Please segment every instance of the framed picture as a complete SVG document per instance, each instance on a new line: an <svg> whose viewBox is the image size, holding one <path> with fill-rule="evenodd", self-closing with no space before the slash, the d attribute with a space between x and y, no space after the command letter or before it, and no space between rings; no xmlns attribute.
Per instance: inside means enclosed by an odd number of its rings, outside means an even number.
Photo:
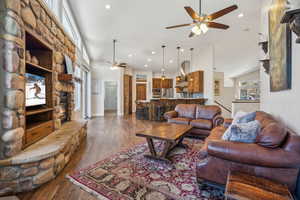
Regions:
<svg viewBox="0 0 300 200"><path fill-rule="evenodd" d="M214 83L214 95L216 96L220 96L220 81L219 80L215 80Z"/></svg>
<svg viewBox="0 0 300 200"><path fill-rule="evenodd" d="M141 74L137 74L136 77L136 82L140 82L144 83L147 82L147 75Z"/></svg>
<svg viewBox="0 0 300 200"><path fill-rule="evenodd" d="M270 90L273 92L291 89L292 56L292 43L291 39L292 35L289 26L286 24L281 24L281 20L286 10L287 0L273 0L273 4L269 11L269 39L270 73Z"/></svg>

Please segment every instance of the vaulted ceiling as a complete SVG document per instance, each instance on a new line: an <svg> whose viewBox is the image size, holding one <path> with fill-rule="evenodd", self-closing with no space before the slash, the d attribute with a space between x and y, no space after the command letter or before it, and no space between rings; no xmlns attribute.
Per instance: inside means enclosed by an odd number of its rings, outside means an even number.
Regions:
<svg viewBox="0 0 300 200"><path fill-rule="evenodd" d="M227 31L211 29L204 35L199 36L192 39L188 38L191 28L187 27L171 30L165 30L166 26L174 25L191 22L191 18L185 13L184 6L190 6L198 11L199 4L199 0L83 0L69 0L70 5L77 21L91 57L94 66L103 66L103 61L112 59L112 40L117 38L117 57L118 61L128 63L132 68L144 70L147 63L149 70L160 71L162 63L162 55L161 44L167 45L167 61L175 61L172 63L168 62L168 70L173 71L177 69L177 57L176 48L179 44L184 49L183 58L189 58L189 53L188 49L192 47L204 51L208 45L212 45L214 50L214 60L216 70L225 72L229 75L258 66L258 47L260 24L260 16L262 0L202 0L202 8L204 13L209 14L234 4L238 5L239 9L215 21L231 26ZM108 10L105 8L108 4L112 7ZM241 13L245 15L241 18L237 17ZM148 59L153 60L148 63ZM156 54L152 55L153 50Z"/></svg>

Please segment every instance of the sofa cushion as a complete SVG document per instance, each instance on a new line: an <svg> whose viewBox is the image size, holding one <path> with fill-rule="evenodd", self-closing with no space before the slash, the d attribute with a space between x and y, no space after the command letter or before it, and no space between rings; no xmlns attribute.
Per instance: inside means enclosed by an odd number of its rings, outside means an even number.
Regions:
<svg viewBox="0 0 300 200"><path fill-rule="evenodd" d="M198 119L196 120L192 120L190 123L190 125L194 127L195 128L203 129L207 130L211 130L213 128L213 124L211 120L202 119Z"/></svg>
<svg viewBox="0 0 300 200"><path fill-rule="evenodd" d="M178 117L180 118L176 118L168 119L169 124L170 123L181 124L189 125L191 120L187 118L182 118Z"/></svg>
<svg viewBox="0 0 300 200"><path fill-rule="evenodd" d="M269 114L262 111L258 111L257 113L256 111L256 120L258 120L260 122L261 126L262 130L263 129L267 126L272 123L277 122L272 115Z"/></svg>
<svg viewBox="0 0 300 200"><path fill-rule="evenodd" d="M221 111L220 107L212 105L213 106L204 106L198 105L196 109L196 119L206 119L210 120L214 118L216 115L221 113Z"/></svg>
<svg viewBox="0 0 300 200"><path fill-rule="evenodd" d="M224 140L235 142L252 143L256 142L256 138L259 133L261 129L261 126L259 121L256 120L251 122L246 123L232 124L226 131L222 137L223 141Z"/></svg>
<svg viewBox="0 0 300 200"><path fill-rule="evenodd" d="M264 147L271 148L276 148L281 146L287 135L287 131L285 127L280 123L273 122L269 124L258 134L258 135L256 139L256 143Z"/></svg>
<svg viewBox="0 0 300 200"><path fill-rule="evenodd" d="M175 110L178 114L179 119L180 118L184 118L195 119L196 105L197 104L180 104L176 106Z"/></svg>

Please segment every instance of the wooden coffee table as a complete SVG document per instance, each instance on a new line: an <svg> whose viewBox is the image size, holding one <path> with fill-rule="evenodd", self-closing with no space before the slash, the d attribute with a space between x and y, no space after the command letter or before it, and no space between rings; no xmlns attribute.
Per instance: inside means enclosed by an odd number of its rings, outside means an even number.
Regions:
<svg viewBox="0 0 300 200"><path fill-rule="evenodd" d="M225 194L226 200L293 200L293 197L286 186L266 179L249 175L243 173L237 172L230 172L228 177Z"/></svg>
<svg viewBox="0 0 300 200"><path fill-rule="evenodd" d="M181 147L186 148L187 146L181 143L186 135L192 128L192 127L188 125L184 125L174 124L164 123L158 127L140 132L135 134L137 135L135 136L141 137L145 137L147 141L148 145L151 155L146 155L144 156L152 159L165 161L170 162L171 162L167 157L170 152L176 147ZM155 148L153 141L154 139L157 140L165 141L164 149L163 150L161 154L158 154Z"/></svg>

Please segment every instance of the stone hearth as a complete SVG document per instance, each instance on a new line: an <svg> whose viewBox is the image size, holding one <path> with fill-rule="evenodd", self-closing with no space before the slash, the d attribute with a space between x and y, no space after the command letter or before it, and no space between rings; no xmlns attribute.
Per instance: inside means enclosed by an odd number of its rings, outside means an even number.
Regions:
<svg viewBox="0 0 300 200"><path fill-rule="evenodd" d="M72 121L64 124L61 129L32 145L14 157L4 160L0 160L0 195L28 191L36 188L56 177L57 175L69 161L72 155L76 150L85 138L87 133L87 123L84 121L78 122Z"/></svg>

